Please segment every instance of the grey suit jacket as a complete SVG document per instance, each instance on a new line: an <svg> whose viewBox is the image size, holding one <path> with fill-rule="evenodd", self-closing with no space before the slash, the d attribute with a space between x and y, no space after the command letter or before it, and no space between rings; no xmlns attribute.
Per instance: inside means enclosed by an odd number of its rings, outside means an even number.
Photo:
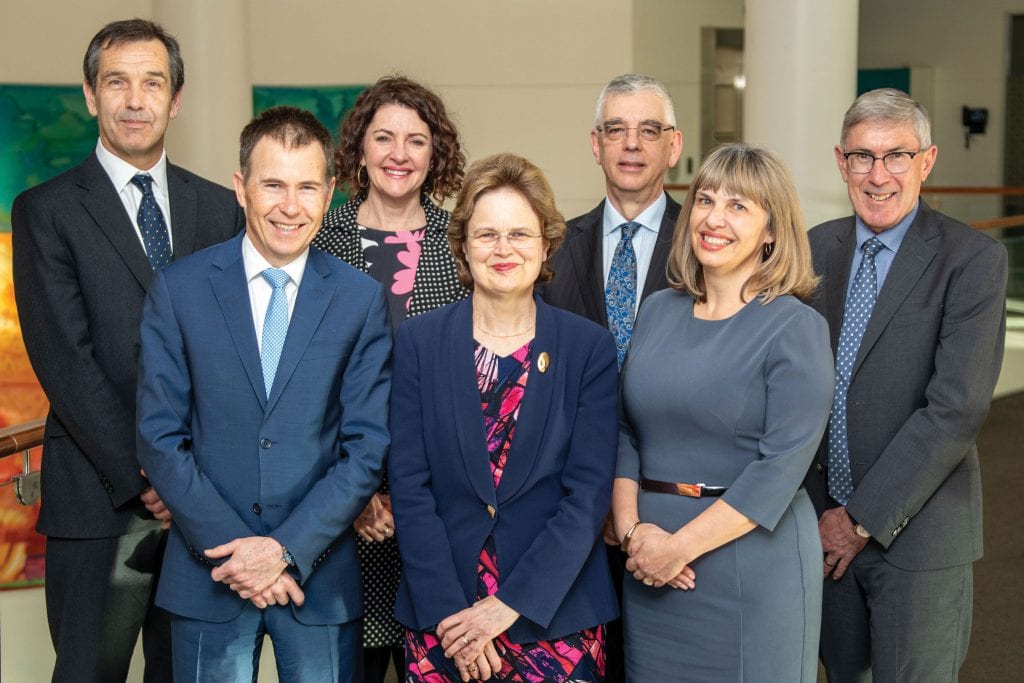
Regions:
<svg viewBox="0 0 1024 683"><path fill-rule="evenodd" d="M849 449L855 490L846 509L885 549L884 558L895 566L910 570L936 569L974 561L982 554L982 506L978 455L974 439L987 414L1002 360L1005 331L1006 250L1001 244L972 228L932 210L922 199L918 213L896 255L874 307L854 365L847 401ZM815 269L824 278L812 305L829 321L833 352L837 347L856 237L853 216L821 224L809 232ZM827 494L827 432L805 483L819 513L837 504Z"/></svg>
<svg viewBox="0 0 1024 683"><path fill-rule="evenodd" d="M32 366L51 404L46 426L42 474L42 506L37 529L46 535L70 538L100 538L123 534L145 518L152 518L137 501L147 482L140 476L135 447L135 396L141 312L144 295L154 275L134 227L106 173L93 153L80 165L17 196L12 209L14 283L21 328ZM244 225L244 215L232 192L168 163L167 172L175 259L231 237Z"/></svg>
<svg viewBox="0 0 1024 683"><path fill-rule="evenodd" d="M597 207L585 214L568 221L565 241L559 250L551 257L550 264L556 276L541 289L542 296L547 303L583 316L607 328L607 315L605 310L602 243L604 199ZM681 206L666 193L667 203L639 304L652 293L667 288L666 263Z"/></svg>

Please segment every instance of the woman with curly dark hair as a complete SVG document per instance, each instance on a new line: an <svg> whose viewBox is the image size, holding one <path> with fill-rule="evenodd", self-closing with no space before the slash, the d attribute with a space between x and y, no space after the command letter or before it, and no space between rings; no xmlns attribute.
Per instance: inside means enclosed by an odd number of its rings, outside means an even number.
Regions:
<svg viewBox="0 0 1024 683"><path fill-rule="evenodd" d="M422 85L402 76L383 77L362 93L341 123L340 142L335 155L338 184L347 186L351 201L329 212L313 244L371 275L385 286L394 329L409 317L464 298L468 293L459 280L446 235L450 214L437 205L460 191L465 162L456 130L440 98ZM364 592L364 674L366 683L383 682L390 657L401 672L403 662L403 627L392 617L401 567L395 537L388 483L386 479L354 525L360 537L359 550Z"/></svg>

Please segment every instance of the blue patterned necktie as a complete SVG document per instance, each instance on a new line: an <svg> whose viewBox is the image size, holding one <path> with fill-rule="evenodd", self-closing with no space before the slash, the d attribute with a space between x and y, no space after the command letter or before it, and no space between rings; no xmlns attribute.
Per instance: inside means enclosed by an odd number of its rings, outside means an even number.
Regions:
<svg viewBox="0 0 1024 683"><path fill-rule="evenodd" d="M269 268L260 273L273 289L264 320L261 348L261 360L267 397L269 397L289 326L288 305L285 287L290 278L286 271L274 268Z"/></svg>
<svg viewBox="0 0 1024 683"><path fill-rule="evenodd" d="M836 358L835 391L829 422L828 461L828 486L831 497L841 504L845 505L853 491L848 442L846 402L852 371L866 327L875 303L877 287L876 255L884 247L876 237L872 237L862 244L863 258L855 276L845 307Z"/></svg>
<svg viewBox="0 0 1024 683"><path fill-rule="evenodd" d="M608 326L614 337L617 349L618 365L621 370L633 329L636 308L637 264L632 239L641 224L636 222L628 222L619 226L621 236L614 253L605 290L605 300Z"/></svg>
<svg viewBox="0 0 1024 683"><path fill-rule="evenodd" d="M163 214L156 201L152 188L153 179L150 175L138 174L131 179L131 183L140 189L142 193L142 198L137 215L137 222L142 235L148 259L152 268L156 271L172 262L172 252L168 233Z"/></svg>

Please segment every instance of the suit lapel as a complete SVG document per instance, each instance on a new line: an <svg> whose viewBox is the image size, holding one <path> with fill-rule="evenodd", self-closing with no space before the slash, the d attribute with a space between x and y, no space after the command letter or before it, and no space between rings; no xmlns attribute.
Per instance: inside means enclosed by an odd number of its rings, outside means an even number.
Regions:
<svg viewBox="0 0 1024 683"><path fill-rule="evenodd" d="M281 354L267 406L268 413L273 409L320 324L335 294L331 281L332 272L326 262L323 252L310 248L308 259L289 324L287 335Z"/></svg>
<svg viewBox="0 0 1024 683"><path fill-rule="evenodd" d="M498 502L502 503L510 498L521 488L532 471L537 457L540 451L546 423L550 410L555 377L560 375L558 365L565 360L559 358L557 333L553 316L549 308L538 299L536 335L534 340L527 386L520 408L515 432L504 473L497 489ZM538 369L537 360L541 353L548 353L549 365L544 373Z"/></svg>
<svg viewBox="0 0 1024 683"><path fill-rule="evenodd" d="M153 271L134 227L112 183L93 152L82 166L76 181L86 192L82 200L83 207L106 237L143 288L147 289L153 278Z"/></svg>
<svg viewBox="0 0 1024 683"><path fill-rule="evenodd" d="M602 248L603 244L602 226L604 203L603 200L596 208L584 216L577 222L575 229L583 233L572 241L571 254L575 271L580 275L581 283L581 295L585 309L594 320L607 321L604 297Z"/></svg>
<svg viewBox="0 0 1024 683"><path fill-rule="evenodd" d="M922 204L917 217L904 238L890 267L884 283L880 291L859 348L857 358L852 369L851 378L855 376L864 359L876 342L891 320L896 311L916 285L924 272L935 256L935 249L927 243L933 235L934 230L927 213L926 207Z"/></svg>
<svg viewBox="0 0 1024 683"><path fill-rule="evenodd" d="M177 259L194 252L197 235L197 206L196 193L194 188L184 175L180 173L178 168L168 163L167 168L171 221L170 220L174 258Z"/></svg>
<svg viewBox="0 0 1024 683"><path fill-rule="evenodd" d="M642 303L645 298L656 291L667 287L667 276L666 272L667 258L671 247L679 212L679 208L671 197L666 196L666 204L647 274L643 290L638 303Z"/></svg>
<svg viewBox="0 0 1024 683"><path fill-rule="evenodd" d="M447 366L441 365L442 375L446 375L451 383L452 408L460 450L470 483L480 499L486 503L496 504L496 496L488 462L486 437L474 362L474 349L471 299L467 299L457 305L448 341Z"/></svg>
<svg viewBox="0 0 1024 683"><path fill-rule="evenodd" d="M836 242L827 253L825 280L827 320L829 324L831 343L834 354L837 348L843 320L845 301L854 249L856 245L855 224L851 218L848 226L838 232L835 237Z"/></svg>
<svg viewBox="0 0 1024 683"><path fill-rule="evenodd" d="M220 252L214 262L215 270L211 277L211 284L230 334L253 390L262 406L266 407L266 395L250 300L241 251L242 234L218 247Z"/></svg>

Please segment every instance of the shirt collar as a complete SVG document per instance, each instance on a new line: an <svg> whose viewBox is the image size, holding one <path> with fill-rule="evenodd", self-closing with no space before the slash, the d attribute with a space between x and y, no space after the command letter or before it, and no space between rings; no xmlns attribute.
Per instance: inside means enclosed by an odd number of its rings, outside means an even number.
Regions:
<svg viewBox="0 0 1024 683"><path fill-rule="evenodd" d="M150 175L153 179L153 183L160 191L163 196L168 196L166 167L167 168L166 153L164 149L157 163L151 169L139 169L112 153L98 140L96 148L96 154L98 161L109 177L118 193L122 192L136 174L143 173Z"/></svg>
<svg viewBox="0 0 1024 683"><path fill-rule="evenodd" d="M251 282L254 278L261 277L261 273L268 268L274 268L257 250L246 233L242 240L242 255L246 278L246 282ZM308 246L300 255L290 262L280 267L287 273L296 286L300 285L309 253Z"/></svg>
<svg viewBox="0 0 1024 683"><path fill-rule="evenodd" d="M659 229L667 204L665 192L661 192L655 200L632 221L638 223L645 229L657 233ZM607 236L614 232L624 223L629 222L619 213L610 200L606 198L604 206L603 219L603 234Z"/></svg>
<svg viewBox="0 0 1024 683"><path fill-rule="evenodd" d="M919 210L920 200L918 200L911 211L898 223L893 227L876 234L865 225L859 216L856 217L856 246L859 251L863 244L872 237L877 237L884 247L893 252L897 252Z"/></svg>

